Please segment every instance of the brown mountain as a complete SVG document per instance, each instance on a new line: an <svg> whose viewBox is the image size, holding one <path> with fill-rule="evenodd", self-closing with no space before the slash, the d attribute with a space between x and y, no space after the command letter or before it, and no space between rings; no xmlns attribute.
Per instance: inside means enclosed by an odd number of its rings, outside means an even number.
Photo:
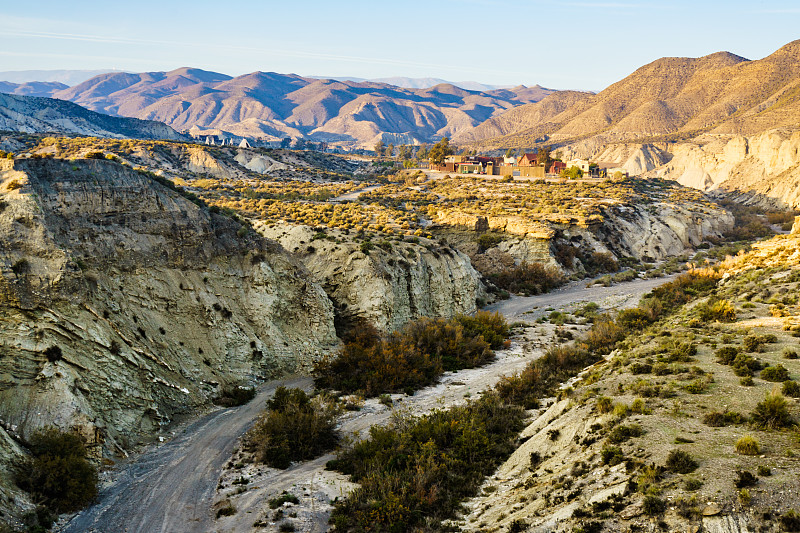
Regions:
<svg viewBox="0 0 800 533"><path fill-rule="evenodd" d="M662 58L640 68L629 76L597 94L553 94L539 102L510 110L471 130L459 134L455 140L499 147L529 145L544 141L563 143L596 136L603 142L632 141L646 139L688 139L702 133L725 134L753 134L777 127L795 126L800 118L800 41L793 41L764 59L751 61L727 52L721 52L698 58Z"/></svg>
<svg viewBox="0 0 800 533"><path fill-rule="evenodd" d="M115 115L161 121L179 130L219 129L237 135L274 140L286 136L299 137L371 147L376 140L399 143L430 141L445 135L452 136L477 125L508 109L540 100L554 91L537 86L529 88L524 86L482 92L466 90L447 84L421 89L403 88L383 83L306 78L297 75L257 72L233 78L199 69L183 68L169 72L131 73L112 73L100 75L78 85L56 93L55 97L74 102L93 110Z"/></svg>

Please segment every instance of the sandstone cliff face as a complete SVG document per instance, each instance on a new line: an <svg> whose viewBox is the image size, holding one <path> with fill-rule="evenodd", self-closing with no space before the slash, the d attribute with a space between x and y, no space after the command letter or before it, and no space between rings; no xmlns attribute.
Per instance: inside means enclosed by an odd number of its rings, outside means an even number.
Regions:
<svg viewBox="0 0 800 533"><path fill-rule="evenodd" d="M552 222L530 221L520 217L484 217L451 211L439 213L435 220L438 224L463 228L478 233L490 231L505 233L506 238L495 247L480 254L475 239L461 234L447 234L459 249L468 254L481 272L490 273L509 266L501 255L511 257L516 264L524 262L537 262L560 267L553 254L553 246L566 245L580 248L589 254L593 252L610 253L619 258L628 256L647 261L667 259L690 251L709 238L717 238L733 227L734 217L728 212L709 203L665 201L643 205L627 205L615 204L604 207L600 217L594 216L584 222Z"/></svg>
<svg viewBox="0 0 800 533"><path fill-rule="evenodd" d="M720 189L725 190L747 192L762 196L778 205L783 204L793 207L800 207L800 131L791 132L780 130L771 130L758 135L748 137L737 135L703 136L694 143L681 143L672 148L673 158L667 165L656 170L654 174L677 181L682 184L704 190Z"/></svg>
<svg viewBox="0 0 800 533"><path fill-rule="evenodd" d="M468 314L476 312L476 300L487 296L479 274L472 266L467 256L451 248L435 246L432 241L421 239L428 247L418 244L393 242L389 250L376 246L366 252L360 250L360 245L350 242L335 243L327 239L312 240L314 232L309 226L268 226L256 223L256 229L264 235L279 242L298 257L310 271L313 277L324 289L344 316L364 318L381 329L389 331L399 329L410 321L422 317L448 317L462 313ZM344 236L332 230L327 230L330 236Z"/></svg>
<svg viewBox="0 0 800 533"><path fill-rule="evenodd" d="M0 421L13 432L25 436L41 426L76 427L88 437L98 453L121 450L152 435L179 416L206 405L221 384L239 380L252 381L283 373L307 370L312 362L336 345L332 305L320 287L308 279L307 271L274 243L260 237L230 219L209 213L142 173L109 161L27 160L8 165L0 173L2 200L0 218L0 296L3 300L0 334Z"/></svg>

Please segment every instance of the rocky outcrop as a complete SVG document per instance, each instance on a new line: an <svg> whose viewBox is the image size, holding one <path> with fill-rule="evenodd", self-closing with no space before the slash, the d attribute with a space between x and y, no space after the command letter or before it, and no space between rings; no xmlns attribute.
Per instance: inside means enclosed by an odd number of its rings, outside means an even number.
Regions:
<svg viewBox="0 0 800 533"><path fill-rule="evenodd" d="M288 170L290 167L267 156L257 155L251 152L244 150L239 150L235 157L235 161L249 170L261 174L265 174L279 170Z"/></svg>
<svg viewBox="0 0 800 533"><path fill-rule="evenodd" d="M148 175L110 161L17 160L0 172L0 296L3 302L0 335L0 420L11 432L25 436L41 426L76 427L86 436L99 454L120 451L150 437L176 419L208 404L222 384L238 381L251 382L282 373L306 371L314 361L336 345L332 305L320 287L309 279L308 272L280 247L229 218L216 215L196 205Z"/></svg>
<svg viewBox="0 0 800 533"><path fill-rule="evenodd" d="M702 136L694 142L677 144L671 149L673 156L668 164L656 170L652 174L675 180L684 185L704 190L722 190L752 193L772 200L774 204L796 207L800 205L800 131L772 130L758 135L750 136L734 135Z"/></svg>
<svg viewBox="0 0 800 533"><path fill-rule="evenodd" d="M255 228L264 235L279 242L302 261L333 301L340 313L346 318L361 317L383 330L395 330L420 317L449 317L461 313L469 314L476 311L476 300L487 295L478 273L472 266L467 256L447 246L441 246L432 241L421 239L419 244L409 242L385 241L369 248L350 241L338 231L327 230L328 238L315 238L315 232L309 226L270 226L256 222Z"/></svg>
<svg viewBox="0 0 800 533"><path fill-rule="evenodd" d="M68 133L100 137L123 138L184 140L185 137L161 122L128 118L114 117L91 111L73 103L57 99L7 94L0 93L0 130L35 133Z"/></svg>

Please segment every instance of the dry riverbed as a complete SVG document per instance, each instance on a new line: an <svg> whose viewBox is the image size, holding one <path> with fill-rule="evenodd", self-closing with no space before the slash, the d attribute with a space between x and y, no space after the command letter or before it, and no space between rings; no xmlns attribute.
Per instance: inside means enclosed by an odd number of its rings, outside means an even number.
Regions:
<svg viewBox="0 0 800 533"><path fill-rule="evenodd" d="M106 475L97 504L73 517L60 531L75 532L227 532L276 531L286 522L292 523L297 531L326 531L333 500L345 496L355 486L344 476L324 469L333 454L295 465L284 471L243 463L238 452L234 452L239 438L252 424L267 399L279 385L312 387L309 377L265 383L255 401L243 407L215 411L178 430L175 437L162 445L147 449ZM549 323L539 324L535 320L551 309L574 309L587 301L595 301L603 309L628 307L636 304L642 295L667 279L640 280L612 286L586 288L586 282L576 282L552 293L526 298L515 297L493 306L511 322L527 322L529 327L517 328L510 349L497 351L497 358L491 365L444 375L438 384L419 391L414 396L394 395L391 409L375 399L366 400L361 409L343 416L340 427L344 435L366 435L370 426L387 423L395 411L417 415L459 404L493 386L504 376L515 373L544 352L554 341L555 326ZM269 500L280 495L284 490L298 497L299 504L287 504L278 509L270 509ZM237 510L233 515L216 518L217 510L228 503ZM578 330L582 326L564 325L567 329Z"/></svg>

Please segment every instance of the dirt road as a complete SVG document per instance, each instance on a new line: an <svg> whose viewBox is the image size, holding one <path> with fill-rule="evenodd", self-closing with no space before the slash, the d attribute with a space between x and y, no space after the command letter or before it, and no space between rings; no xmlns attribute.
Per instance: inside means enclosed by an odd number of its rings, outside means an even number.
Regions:
<svg viewBox="0 0 800 533"><path fill-rule="evenodd" d="M549 313L548 309L567 310L574 310L589 302L597 303L602 310L608 310L628 308L637 304L641 297L649 292L654 288L676 278L676 274L659 278L639 279L606 287L599 285L588 287L585 280L572 282L552 292L536 296L524 297L515 296L509 299L490 305L486 309L492 311L498 311L511 321L523 319L536 319Z"/></svg>
<svg viewBox="0 0 800 533"><path fill-rule="evenodd" d="M235 533L264 530L253 526L258 521L271 524L273 531L279 521L290 521L298 531L315 532L327 531L327 521L334 498L345 496L354 486L343 476L324 469L328 456L296 465L284 471L249 464L222 471L231 458L239 437L249 428L269 397L280 384L311 389L311 378L293 378L265 385L255 400L242 407L215 411L188 425L170 442L144 451L139 457L120 467L113 481L102 488L98 504L77 515L60 531L72 533L85 532L175 533L210 532ZM446 374L439 383L410 396L393 395L394 406L390 408L375 399L367 400L360 411L348 413L341 422L340 429L344 435L363 434L374 424L385 424L396 411L420 414L460 403L495 384L503 376L519 371L530 361L540 356L552 341L554 326L548 323L532 326L515 338L511 349L499 351L496 361L484 367ZM592 300L605 309L633 306L642 295L671 278L634 281L609 287L597 286L586 288L586 281L572 283L555 292L531 297L516 297L491 306L511 320L530 322L554 309L574 308ZM268 509L267 501L285 490L299 496L300 504L286 509L288 516L275 520L275 511ZM228 498L237 510L233 516L214 518L211 508L214 503ZM247 478L246 485L233 482Z"/></svg>
<svg viewBox="0 0 800 533"><path fill-rule="evenodd" d="M180 434L168 443L146 451L120 469L116 474L114 481L100 490L99 503L76 515L61 531L72 533L86 532L109 533L158 533L209 532L215 530L210 508L217 481L224 465L229 459L238 438L249 428L266 401L279 385L311 389L312 380L306 377L292 378L266 384L253 401L241 407L215 411L186 426Z"/></svg>

